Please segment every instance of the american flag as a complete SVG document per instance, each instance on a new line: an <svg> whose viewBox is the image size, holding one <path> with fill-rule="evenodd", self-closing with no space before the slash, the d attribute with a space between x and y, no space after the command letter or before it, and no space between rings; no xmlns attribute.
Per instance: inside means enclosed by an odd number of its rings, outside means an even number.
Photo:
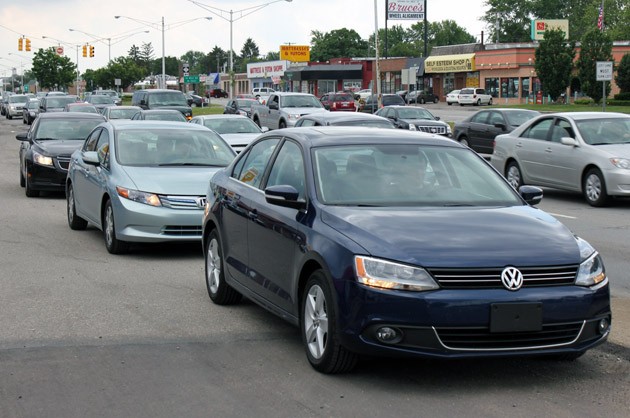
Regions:
<svg viewBox="0 0 630 418"><path fill-rule="evenodd" d="M599 9L599 14L598 18L597 23L598 30L602 31L603 30L604 18L604 10L603 5L604 7L603 0L602 3Z"/></svg>

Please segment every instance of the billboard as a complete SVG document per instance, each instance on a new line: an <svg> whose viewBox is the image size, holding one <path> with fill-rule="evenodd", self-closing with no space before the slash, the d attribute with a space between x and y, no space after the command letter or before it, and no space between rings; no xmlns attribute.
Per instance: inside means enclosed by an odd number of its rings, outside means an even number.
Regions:
<svg viewBox="0 0 630 418"><path fill-rule="evenodd" d="M387 0L387 20L423 20L425 17L424 0Z"/></svg>
<svg viewBox="0 0 630 418"><path fill-rule="evenodd" d="M310 47L306 45L280 45L280 60L287 60L293 62L310 62Z"/></svg>
<svg viewBox="0 0 630 418"><path fill-rule="evenodd" d="M547 30L558 29L562 30L565 34L565 39L568 39L569 35L569 25L568 20L564 19L541 19L537 20L531 20L531 40L544 40L544 32Z"/></svg>

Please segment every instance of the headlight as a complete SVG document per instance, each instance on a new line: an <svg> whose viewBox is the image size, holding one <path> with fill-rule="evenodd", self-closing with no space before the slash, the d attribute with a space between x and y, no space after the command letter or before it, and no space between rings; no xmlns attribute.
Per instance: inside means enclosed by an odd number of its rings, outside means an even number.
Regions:
<svg viewBox="0 0 630 418"><path fill-rule="evenodd" d="M446 126L446 130L447 134L451 134L452 132L450 125L447 124Z"/></svg>
<svg viewBox="0 0 630 418"><path fill-rule="evenodd" d="M125 188L118 186L116 188L118 195L124 198L137 202L157 207L162 206L159 198L157 195L153 194Z"/></svg>
<svg viewBox="0 0 630 418"><path fill-rule="evenodd" d="M417 131L417 129L416 125L415 125L412 123L410 123L409 126L409 130L413 131Z"/></svg>
<svg viewBox="0 0 630 418"><path fill-rule="evenodd" d="M630 169L630 160L623 158L611 158L610 160L613 165L618 168L625 169Z"/></svg>
<svg viewBox="0 0 630 418"><path fill-rule="evenodd" d="M378 288L415 291L426 291L440 288L427 271L421 268L400 264L378 259L362 256L355 256L355 270L358 281L365 285Z"/></svg>
<svg viewBox="0 0 630 418"><path fill-rule="evenodd" d="M577 238L578 246L580 250L581 260L583 260L580 265L575 283L576 285L590 287L598 284L606 280L605 268L602 260L600 256L588 242L580 238Z"/></svg>
<svg viewBox="0 0 630 418"><path fill-rule="evenodd" d="M293 120L297 120L300 116L299 114L290 114L289 113L288 118Z"/></svg>
<svg viewBox="0 0 630 418"><path fill-rule="evenodd" d="M53 161L52 157L49 157L33 151L33 161L37 164L47 166L53 166Z"/></svg>

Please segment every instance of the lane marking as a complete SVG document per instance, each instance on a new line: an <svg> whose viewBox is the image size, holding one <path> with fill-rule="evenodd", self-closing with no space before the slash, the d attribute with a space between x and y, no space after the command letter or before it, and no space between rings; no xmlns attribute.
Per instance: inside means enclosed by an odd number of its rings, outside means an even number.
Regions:
<svg viewBox="0 0 630 418"><path fill-rule="evenodd" d="M553 216L558 217L569 219L578 219L578 218L573 216L565 215L549 212L548 213Z"/></svg>

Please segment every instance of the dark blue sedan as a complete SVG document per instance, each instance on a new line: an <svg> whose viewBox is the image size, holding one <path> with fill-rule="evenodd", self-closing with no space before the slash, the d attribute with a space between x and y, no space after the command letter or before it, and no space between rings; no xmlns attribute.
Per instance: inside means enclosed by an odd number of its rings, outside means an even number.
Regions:
<svg viewBox="0 0 630 418"><path fill-rule="evenodd" d="M547 355L572 360L606 339L610 331L611 315L608 279L599 253L553 217L532 206L542 199L542 190L528 185L515 190L475 152L453 141L417 132L350 127L290 128L263 134L210 180L203 226L207 292L216 304L235 304L244 296L300 327L308 361L319 372L336 373L351 370L361 354L447 358Z"/></svg>

